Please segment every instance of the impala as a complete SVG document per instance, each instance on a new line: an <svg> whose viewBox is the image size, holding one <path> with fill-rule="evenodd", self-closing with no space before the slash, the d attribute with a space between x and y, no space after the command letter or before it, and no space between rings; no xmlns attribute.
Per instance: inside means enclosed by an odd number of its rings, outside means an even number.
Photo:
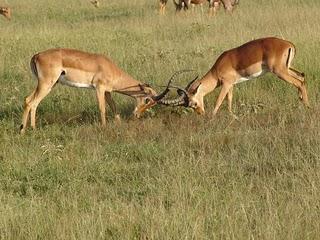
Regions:
<svg viewBox="0 0 320 240"><path fill-rule="evenodd" d="M51 90L58 82L72 87L85 88L91 88L96 90L96 95L100 112L102 126L106 126L106 108L105 99L117 119L119 119L115 104L111 97L111 92L116 92L130 96L136 99L137 103L133 114L138 117L146 110L151 107L168 92L168 87L161 94L157 95L155 91L148 85L134 79L118 67L109 59L102 55L89 53L72 49L51 49L34 55L31 60L30 65L32 72L38 80L36 89L25 100L24 109L20 131L24 133L27 126L29 112L31 116L31 127L35 129L36 123L36 113L37 107L41 101ZM171 81L178 73L175 73L169 81L168 86Z"/></svg>
<svg viewBox="0 0 320 240"><path fill-rule="evenodd" d="M91 0L90 2L97 8L99 8L100 4L99 0Z"/></svg>
<svg viewBox="0 0 320 240"><path fill-rule="evenodd" d="M223 5L226 11L231 12L232 12L235 5L239 4L239 0L209 0L209 13L212 14L212 13L215 14L218 10L221 4Z"/></svg>
<svg viewBox="0 0 320 240"><path fill-rule="evenodd" d="M9 21L11 18L11 9L8 7L0 7L0 15L2 15L8 19Z"/></svg>
<svg viewBox="0 0 320 240"><path fill-rule="evenodd" d="M176 11L186 10L188 9L190 4L193 6L196 5L201 5L201 6L207 1L209 2L209 15L215 14L218 10L221 4L223 4L224 8L228 11L230 12L233 10L234 6L238 4L240 0L178 0L178 2L177 2L174 0L173 1L176 7Z"/></svg>
<svg viewBox="0 0 320 240"><path fill-rule="evenodd" d="M160 6L160 11L159 9L160 14L164 14L165 12L166 5L168 1L169 0L160 0L159 4Z"/></svg>
<svg viewBox="0 0 320 240"><path fill-rule="evenodd" d="M198 114L205 114L203 97L213 91L216 87L221 86L221 90L214 106L213 115L215 115L227 95L229 112L233 115L232 110L233 85L258 77L267 72L271 72L281 79L293 85L298 89L299 97L308 108L309 105L304 75L290 66L295 55L295 46L290 42L277 38L271 37L267 38L259 39L248 42L243 45L233 49L226 51L220 55L213 66L201 79L190 82L185 89L179 88L178 92L180 97L173 99L162 99L157 102L161 104L176 106L184 106L193 108Z"/></svg>
<svg viewBox="0 0 320 240"><path fill-rule="evenodd" d="M201 5L207 1L209 0L178 0L178 2L177 2L174 0L173 1L176 7L176 10L177 12L183 10L181 9L186 10L188 10L190 3L192 6L197 5Z"/></svg>

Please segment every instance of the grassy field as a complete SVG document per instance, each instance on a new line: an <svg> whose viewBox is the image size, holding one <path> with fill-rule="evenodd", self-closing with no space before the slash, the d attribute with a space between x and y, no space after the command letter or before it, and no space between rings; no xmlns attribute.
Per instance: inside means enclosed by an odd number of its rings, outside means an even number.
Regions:
<svg viewBox="0 0 320 240"><path fill-rule="evenodd" d="M158 15L158 0L105 0L97 10L87 0L9 0L13 13L12 22L0 18L0 206L0 239L267 239L320 239L320 106L319 102L320 48L320 0L243 0L232 16L221 10L216 17L210 18L198 8L194 13L175 15L173 3L169 1L167 15ZM30 57L35 53L52 47L67 47L105 54L136 79L155 85L161 85L176 71L182 69L194 69L201 75L205 73L223 51L238 46L247 41L266 36L275 36L292 41L298 47L293 66L306 73L311 109L305 109L298 99L297 90L269 74L257 80L238 85L234 92L234 109L240 120L236 121L229 116L225 103L215 119L211 115L217 92L206 97L206 117L181 109L156 107L137 121L130 116L135 103L129 98L113 94L123 119L121 124L114 122L109 111L108 127L102 130L99 125L99 114L94 91L57 86L39 106L37 118L38 130L28 130L24 136L18 135L24 98L32 91L36 83L29 68ZM186 74L175 83L184 86L194 75Z"/></svg>

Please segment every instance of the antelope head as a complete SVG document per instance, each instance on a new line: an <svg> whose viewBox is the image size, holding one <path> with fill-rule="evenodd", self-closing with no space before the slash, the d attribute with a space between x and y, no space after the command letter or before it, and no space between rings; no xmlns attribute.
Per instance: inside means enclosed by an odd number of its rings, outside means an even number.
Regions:
<svg viewBox="0 0 320 240"><path fill-rule="evenodd" d="M9 21L11 18L11 9L8 7L0 7L0 15L2 15L8 19Z"/></svg>
<svg viewBox="0 0 320 240"><path fill-rule="evenodd" d="M156 104L157 100L158 99L162 98L163 97L161 96L166 94L166 90L161 93L158 96L155 90L150 87L150 85L146 84L139 84L140 92L139 96L136 97L137 104L135 109L134 112L135 117L139 118L143 112L152 107Z"/></svg>

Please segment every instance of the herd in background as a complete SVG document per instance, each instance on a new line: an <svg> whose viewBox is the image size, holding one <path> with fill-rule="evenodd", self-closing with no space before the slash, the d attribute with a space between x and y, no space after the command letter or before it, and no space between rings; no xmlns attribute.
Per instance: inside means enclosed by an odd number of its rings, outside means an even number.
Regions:
<svg viewBox="0 0 320 240"><path fill-rule="evenodd" d="M115 103L111 97L111 91L133 97L136 101L136 105L132 115L138 117L148 109L158 104L169 106L181 106L193 109L199 114L205 114L204 97L218 87L222 87L213 109L213 116L217 113L223 101L227 97L229 113L236 118L232 111L233 88L236 84L256 78L267 72L273 73L280 79L292 85L297 88L299 97L306 107L309 107L308 97L305 78L303 73L293 68L291 64L296 52L295 47L291 42L273 37L267 37L248 42L238 47L226 51L221 54L208 72L200 78L196 77L185 87L171 85L172 81L180 74L188 70L176 71L169 80L165 89L159 94L148 84L136 80L120 68L110 59L103 55L85 52L81 50L60 48L47 50L36 54L31 58L30 67L37 80L37 86L25 100L20 133L24 133L27 127L29 116L31 121L31 126L34 130L36 126L36 111L39 104L57 83L78 88L90 88L95 90L99 108L102 126L106 127L106 103L109 105L116 119L120 119ZM190 5L202 4L208 1L210 12L214 13L222 4L227 11L231 11L238 0L178 0L173 0L177 11L188 9ZM11 16L11 11L9 7L0 7L0 14L10 20ZM177 97L170 99L166 98L167 93L174 88L177 92ZM160 13L163 14L168 0L160 0ZM99 7L99 0L89 0L95 7Z"/></svg>
<svg viewBox="0 0 320 240"><path fill-rule="evenodd" d="M191 5L193 10L196 5L200 5L202 10L202 5L206 2L208 2L209 6L209 15L215 15L222 4L227 12L232 12L234 8L238 3L239 5L239 0L177 0L173 0L176 10L176 12L180 12L181 10L185 10L185 11L189 9L190 5ZM168 0L160 0L160 14L164 14Z"/></svg>
<svg viewBox="0 0 320 240"><path fill-rule="evenodd" d="M238 3L239 5L239 0L173 0L176 10L176 12L180 12L182 10L188 10L190 6L192 6L192 10L195 6L196 5L200 5L202 10L202 5L206 2L208 2L209 6L209 15L211 16L216 14L216 13L222 4L226 11L231 12L232 12L234 8ZM11 18L11 8L7 6L5 7L0 6L0 15L3 15L6 19L10 20ZM160 6L159 11L161 15L165 14L165 10L168 2L168 0L159 0ZM94 7L99 8L100 6L100 1L98 0L90 0L90 2Z"/></svg>

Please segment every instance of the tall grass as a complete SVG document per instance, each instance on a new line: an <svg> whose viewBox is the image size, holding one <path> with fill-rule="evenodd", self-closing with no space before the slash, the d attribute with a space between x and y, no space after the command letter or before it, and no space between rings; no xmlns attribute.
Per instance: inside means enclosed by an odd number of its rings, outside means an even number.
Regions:
<svg viewBox="0 0 320 240"><path fill-rule="evenodd" d="M0 239L318 239L320 234L319 211L320 187L319 88L319 40L320 24L317 16L320 9L318 0L265 0L261 1L243 0L232 16L220 11L216 17L210 18L198 8L192 13L176 15L170 0L166 16L158 16L157 1L143 0L104 0L100 9L94 9L88 1L10 0L14 19L10 23L0 17L0 90ZM253 39L267 36L277 36L291 41L297 46L297 54L292 65L306 73L308 91L312 108L306 110L298 100L297 90L269 74L257 80L239 85L235 91L234 108L240 120L234 121L223 106L216 118L211 116L216 93L206 96L207 115L203 117L182 109L156 107L139 120L132 119L133 102L127 97L113 95L124 120L120 124L113 122L110 111L108 127L102 130L99 125L99 116L94 92L58 86L40 104L37 117L38 131L28 131L23 137L18 134L24 97L31 93L36 84L29 69L29 60L34 53L53 47L66 47L106 54L128 73L141 81L160 86L178 69L194 69L201 75L207 72L221 52ZM175 83L185 85L193 76L186 74Z"/></svg>

